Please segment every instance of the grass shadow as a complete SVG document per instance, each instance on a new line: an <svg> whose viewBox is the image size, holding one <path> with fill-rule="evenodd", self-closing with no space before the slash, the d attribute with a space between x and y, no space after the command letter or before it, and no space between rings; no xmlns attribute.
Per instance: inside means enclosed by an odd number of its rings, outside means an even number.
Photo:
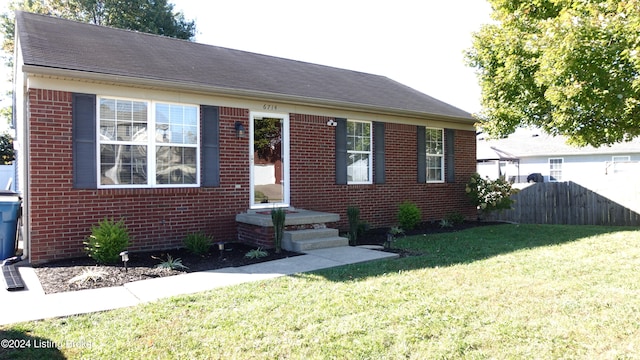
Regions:
<svg viewBox="0 0 640 360"><path fill-rule="evenodd" d="M10 359L14 360L23 359L67 359L59 349L60 346L64 346L64 344L58 344L46 338L32 336L22 331L16 330L0 330L0 341L2 344L0 347L0 359Z"/></svg>
<svg viewBox="0 0 640 360"><path fill-rule="evenodd" d="M475 262L501 255L534 248L560 245L599 235L622 231L633 231L639 228L628 227L578 226L548 225L522 225L505 224L501 225L485 226L449 233L411 236L397 240L393 246L413 255L395 259L349 265L336 268L322 270L312 273L332 281L347 281L379 276L390 273L427 268L445 267Z"/></svg>

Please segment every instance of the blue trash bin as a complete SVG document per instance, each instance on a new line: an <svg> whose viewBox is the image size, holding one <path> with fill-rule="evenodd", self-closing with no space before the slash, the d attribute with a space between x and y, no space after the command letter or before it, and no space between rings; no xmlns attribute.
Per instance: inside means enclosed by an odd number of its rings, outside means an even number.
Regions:
<svg viewBox="0 0 640 360"><path fill-rule="evenodd" d="M0 213L2 217L0 223L0 261L15 256L18 219L20 214L22 201L18 193L8 191L0 191Z"/></svg>

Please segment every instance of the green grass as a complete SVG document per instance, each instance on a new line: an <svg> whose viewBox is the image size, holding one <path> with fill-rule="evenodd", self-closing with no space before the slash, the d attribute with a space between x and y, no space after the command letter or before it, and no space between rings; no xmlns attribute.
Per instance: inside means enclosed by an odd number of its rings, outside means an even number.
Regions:
<svg viewBox="0 0 640 360"><path fill-rule="evenodd" d="M423 255L393 260L346 266L317 272L224 288L196 295L177 297L131 308L87 315L0 327L0 337L49 340L63 345L58 353L35 349L9 352L0 348L0 358L63 358L137 358L326 359L412 359L487 358L524 359L580 358L629 359L640 358L640 230L627 228L520 225L502 225L471 229L456 233L404 238L393 244ZM86 346L64 346L72 341Z"/></svg>

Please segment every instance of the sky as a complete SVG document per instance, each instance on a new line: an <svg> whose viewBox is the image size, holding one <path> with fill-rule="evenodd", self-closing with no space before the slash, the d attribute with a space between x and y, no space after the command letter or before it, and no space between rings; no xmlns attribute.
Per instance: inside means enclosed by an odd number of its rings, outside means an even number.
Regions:
<svg viewBox="0 0 640 360"><path fill-rule="evenodd" d="M471 46L472 33L479 30L481 25L490 22L490 5L484 0L326 0L314 2L295 0L242 0L206 2L199 0L169 0L175 5L174 10L182 12L188 20L195 20L197 33L195 41L203 43L385 76L471 113L480 112L480 89L473 69L465 65L463 52ZM2 80L0 88L3 93L10 89L10 85ZM11 104L5 100L3 106ZM8 78L2 73L2 79Z"/></svg>
<svg viewBox="0 0 640 360"><path fill-rule="evenodd" d="M203 8L203 2L198 0L173 0L174 10L183 12L186 18L195 20L197 30L196 41L203 43L385 76L471 113L480 111L480 88L473 69L465 65L463 52L471 46L473 32L478 31L482 25L490 22L491 6L484 0L326 0L313 2L296 0L249 0L217 1L214 9Z"/></svg>

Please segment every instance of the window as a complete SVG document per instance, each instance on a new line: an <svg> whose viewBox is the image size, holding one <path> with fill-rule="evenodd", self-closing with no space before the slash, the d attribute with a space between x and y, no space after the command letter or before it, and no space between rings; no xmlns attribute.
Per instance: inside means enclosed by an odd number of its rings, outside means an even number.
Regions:
<svg viewBox="0 0 640 360"><path fill-rule="evenodd" d="M613 156L612 159L613 169L613 173L622 173L626 171L626 170L630 170L629 161L630 163L630 156Z"/></svg>
<svg viewBox="0 0 640 360"><path fill-rule="evenodd" d="M99 187L144 187L199 186L198 166L199 150L199 120L198 107L191 105L161 103L124 99L100 98L98 110L99 134Z"/></svg>
<svg viewBox="0 0 640 360"><path fill-rule="evenodd" d="M444 152L443 129L433 128L426 128L425 144L426 146L426 182L444 182Z"/></svg>
<svg viewBox="0 0 640 360"><path fill-rule="evenodd" d="M371 149L372 141L371 122L354 121L348 120L347 123L347 182L350 184L368 184L372 183L372 151Z"/></svg>
<svg viewBox="0 0 640 360"><path fill-rule="evenodd" d="M562 181L562 171L563 159L561 158L550 158L549 161L549 167L550 181Z"/></svg>

